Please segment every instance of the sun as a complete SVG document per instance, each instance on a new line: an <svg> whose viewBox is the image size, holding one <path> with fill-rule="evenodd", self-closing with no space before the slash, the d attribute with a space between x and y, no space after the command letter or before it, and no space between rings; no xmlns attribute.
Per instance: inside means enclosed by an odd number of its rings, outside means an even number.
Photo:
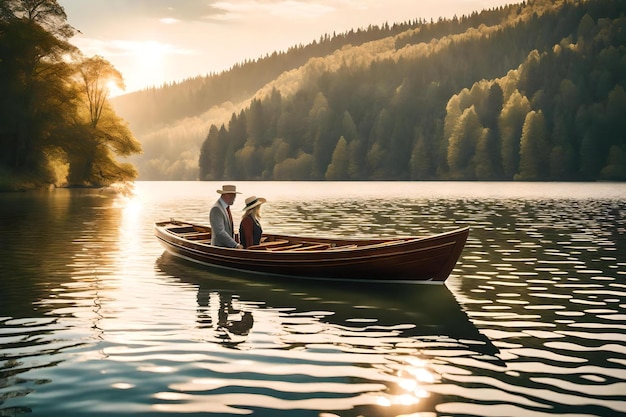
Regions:
<svg viewBox="0 0 626 417"><path fill-rule="evenodd" d="M108 91L108 97L110 98L118 96L124 94L125 92L124 90L118 87L118 85L115 81L111 80L107 82L106 87Z"/></svg>
<svg viewBox="0 0 626 417"><path fill-rule="evenodd" d="M143 66L152 67L162 65L165 51L166 47L158 42L154 41L144 41L139 44L136 53L137 58Z"/></svg>
<svg viewBox="0 0 626 417"><path fill-rule="evenodd" d="M135 59L135 74L143 79L145 85L158 85L162 82L164 70L165 56L167 53L167 46L155 41L144 41L139 44L136 50Z"/></svg>
<svg viewBox="0 0 626 417"><path fill-rule="evenodd" d="M122 90L113 83L107 83L106 86L109 91L109 97L114 97L119 95L136 91L145 88L161 86L164 82L168 55L172 54L174 49L171 45L152 40L137 40L127 41L118 41L114 43L115 49L119 51L117 58L117 65L123 68L123 76L126 89Z"/></svg>

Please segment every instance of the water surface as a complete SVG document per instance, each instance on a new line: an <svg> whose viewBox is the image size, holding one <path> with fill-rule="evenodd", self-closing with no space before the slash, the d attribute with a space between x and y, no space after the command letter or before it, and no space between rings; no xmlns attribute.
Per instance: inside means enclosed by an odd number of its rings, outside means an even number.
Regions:
<svg viewBox="0 0 626 417"><path fill-rule="evenodd" d="M173 217L205 224L221 183L199 182L139 182L130 196L92 190L61 190L0 195L0 415L79 416L253 415L258 416L614 416L626 414L626 185L607 183L289 183L237 182L243 192L233 210L236 220L246 195L266 196L262 221L266 231L294 234L364 237L431 234L469 224L472 231L461 259L445 286L419 285L361 285L272 278L220 272L182 262L165 254L153 235L152 223Z"/></svg>

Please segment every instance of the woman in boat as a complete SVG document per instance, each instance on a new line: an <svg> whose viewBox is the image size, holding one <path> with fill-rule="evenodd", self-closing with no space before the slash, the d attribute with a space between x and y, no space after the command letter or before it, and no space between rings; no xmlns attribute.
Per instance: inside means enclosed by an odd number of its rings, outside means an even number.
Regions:
<svg viewBox="0 0 626 417"><path fill-rule="evenodd" d="M262 228L260 222L260 209L262 204L266 202L266 199L261 197L252 196L245 199L245 203L246 205L243 210L245 211L240 224L239 233L240 243L245 248L246 248L252 245L259 245L262 233Z"/></svg>

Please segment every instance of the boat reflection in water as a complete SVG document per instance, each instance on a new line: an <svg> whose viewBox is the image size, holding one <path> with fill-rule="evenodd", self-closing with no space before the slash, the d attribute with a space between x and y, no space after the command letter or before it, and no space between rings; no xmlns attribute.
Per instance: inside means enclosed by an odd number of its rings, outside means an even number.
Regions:
<svg viewBox="0 0 626 417"><path fill-rule="evenodd" d="M420 412L434 412L436 405L443 401L440 392L429 389L442 382L442 374L452 366L447 357L465 357L474 363L483 361L486 367L502 366L495 346L475 328L445 285L360 283L279 278L203 268L165 253L156 262L157 272L168 279L195 287L197 291L197 338L209 343L206 349L212 352L211 360L195 362L200 370L185 382L169 385L170 392L162 396L158 409L163 411L214 412L241 414L243 410L252 410L257 415L293 415L293 410L298 410L298 415L315 415L319 412L342 411L341 415L395 415Z"/></svg>

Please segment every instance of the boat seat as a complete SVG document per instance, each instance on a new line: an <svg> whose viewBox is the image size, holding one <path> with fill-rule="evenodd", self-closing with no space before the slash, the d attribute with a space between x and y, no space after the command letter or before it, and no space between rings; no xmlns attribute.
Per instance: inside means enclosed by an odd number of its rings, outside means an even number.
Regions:
<svg viewBox="0 0 626 417"><path fill-rule="evenodd" d="M350 249L356 248L359 246L355 244L350 244L352 245L348 245L336 246L328 248L328 250L333 250Z"/></svg>
<svg viewBox="0 0 626 417"><path fill-rule="evenodd" d="M284 245L289 244L289 240L277 240L273 241L266 241L262 242L257 245L252 245L247 248L247 249L256 250L261 250L268 249L272 247Z"/></svg>
<svg viewBox="0 0 626 417"><path fill-rule="evenodd" d="M211 234L207 232L200 232L202 233L188 234L183 236L185 239L190 240L200 240L208 238L210 238Z"/></svg>
<svg viewBox="0 0 626 417"><path fill-rule="evenodd" d="M325 243L319 243L321 244L316 244L305 246L301 246L303 247L292 249L296 251L316 250L326 249L330 248L330 245Z"/></svg>
<svg viewBox="0 0 626 417"><path fill-rule="evenodd" d="M169 223L165 222L167 223L162 223L158 225L163 225L166 229L174 233L178 233L193 232L197 231L197 230L194 226L185 224L175 223Z"/></svg>
<svg viewBox="0 0 626 417"><path fill-rule="evenodd" d="M302 246L302 244L294 244L292 245L282 246L267 248L268 251L281 251L292 250L296 250L296 248L301 248Z"/></svg>
<svg viewBox="0 0 626 417"><path fill-rule="evenodd" d="M367 247L381 247L393 244L406 242L402 239L398 239L396 240L392 240L384 242L377 243L370 245L365 246Z"/></svg>

